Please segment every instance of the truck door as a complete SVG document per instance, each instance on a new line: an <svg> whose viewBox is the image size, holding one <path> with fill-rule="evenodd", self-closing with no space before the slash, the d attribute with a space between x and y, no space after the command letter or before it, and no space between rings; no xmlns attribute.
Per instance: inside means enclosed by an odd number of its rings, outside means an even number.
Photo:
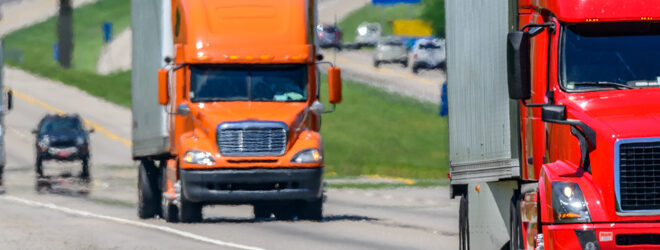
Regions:
<svg viewBox="0 0 660 250"><path fill-rule="evenodd" d="M546 145L547 130L546 125L541 119L541 108L528 108L521 105L521 133L523 162L522 173L523 178L529 180L537 180L539 176L542 165L547 162ZM532 84L531 89L532 94L530 99L526 103L540 104L548 102L546 96L548 88L548 51L550 30L546 29L541 33L535 36L531 40L531 80ZM520 27L529 23L542 23L547 21L541 15L535 14L524 14L520 16Z"/></svg>

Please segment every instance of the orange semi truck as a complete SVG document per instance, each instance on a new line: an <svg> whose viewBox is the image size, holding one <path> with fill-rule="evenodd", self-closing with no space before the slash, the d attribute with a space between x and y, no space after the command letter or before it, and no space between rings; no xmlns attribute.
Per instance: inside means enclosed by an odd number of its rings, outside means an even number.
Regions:
<svg viewBox="0 0 660 250"><path fill-rule="evenodd" d="M323 192L323 146L320 133L321 115L326 110L319 100L320 87L318 65L322 59L315 46L316 0L132 0L133 60L132 70L133 158L139 161L139 218L150 218L158 215L169 221L194 222L202 220L202 206L222 204L233 205L244 204L253 205L255 218L268 218L274 215L279 219L322 220ZM329 100L333 105L341 102L340 69L331 66L328 70Z"/></svg>

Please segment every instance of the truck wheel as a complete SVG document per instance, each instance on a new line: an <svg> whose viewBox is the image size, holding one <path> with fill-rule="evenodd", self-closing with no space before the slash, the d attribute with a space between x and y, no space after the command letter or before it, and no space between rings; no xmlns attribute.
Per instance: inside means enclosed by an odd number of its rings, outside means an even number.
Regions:
<svg viewBox="0 0 660 250"><path fill-rule="evenodd" d="M253 207L253 212L256 220L257 219L266 219L270 218L273 213L273 209L272 205L268 204L254 204Z"/></svg>
<svg viewBox="0 0 660 250"><path fill-rule="evenodd" d="M179 207L179 221L185 223L193 223L202 221L202 210L203 206L201 204L189 201L181 194L180 202Z"/></svg>
<svg viewBox="0 0 660 250"><path fill-rule="evenodd" d="M38 176L39 177L43 177L43 159L42 161L41 157L37 157L36 160L35 167L36 173Z"/></svg>
<svg viewBox="0 0 660 250"><path fill-rule="evenodd" d="M379 67L381 63L380 61L376 60L373 62L373 66L377 68L379 68Z"/></svg>
<svg viewBox="0 0 660 250"><path fill-rule="evenodd" d="M275 210L274 213L277 219L280 220L293 220L296 216L297 212L295 208L294 203L290 202L286 202L288 203L283 203L278 205Z"/></svg>
<svg viewBox="0 0 660 250"><path fill-rule="evenodd" d="M510 237L509 248L512 250L518 250L523 249L522 232L521 218L520 211L519 195L515 192L511 200L510 211Z"/></svg>
<svg viewBox="0 0 660 250"><path fill-rule="evenodd" d="M81 178L85 180L89 179L90 175L89 170L89 158L86 158L82 159L82 170L80 176Z"/></svg>
<svg viewBox="0 0 660 250"><path fill-rule="evenodd" d="M161 210L161 192L159 188L159 179L160 173L159 169L155 166L153 161L143 160L138 167L138 214L139 218L143 219L155 217L155 216L160 214ZM85 162L84 160L83 173L89 170L85 170Z"/></svg>
<svg viewBox="0 0 660 250"><path fill-rule="evenodd" d="M303 201L302 206L300 206L299 219L303 220L318 221L322 221L323 217L323 198L319 198L313 201Z"/></svg>
<svg viewBox="0 0 660 250"><path fill-rule="evenodd" d="M468 209L468 201L466 195L462 195L460 200L459 211L459 250L466 250L470 249L469 244L469 232Z"/></svg>
<svg viewBox="0 0 660 250"><path fill-rule="evenodd" d="M413 65L412 70L412 71L414 74L418 74L419 70L419 67L415 65Z"/></svg>
<svg viewBox="0 0 660 250"><path fill-rule="evenodd" d="M408 66L408 61L407 60L403 60L402 62L401 60L401 64L403 68L407 68Z"/></svg>

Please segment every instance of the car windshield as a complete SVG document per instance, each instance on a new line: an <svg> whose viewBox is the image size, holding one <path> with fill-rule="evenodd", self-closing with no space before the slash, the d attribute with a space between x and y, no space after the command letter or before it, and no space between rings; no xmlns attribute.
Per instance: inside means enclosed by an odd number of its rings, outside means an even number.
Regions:
<svg viewBox="0 0 660 250"><path fill-rule="evenodd" d="M307 65L264 65L242 66L221 66L199 65L191 67L191 89L189 96L193 102L231 101L300 102L307 100Z"/></svg>
<svg viewBox="0 0 660 250"><path fill-rule="evenodd" d="M79 119L74 118L59 118L55 119L47 120L42 123L40 131L43 133L51 133L55 132L55 133L59 132L76 131L81 130L82 127Z"/></svg>
<svg viewBox="0 0 660 250"><path fill-rule="evenodd" d="M424 44L420 44L419 47L419 48L423 50L427 50L440 49L440 46L437 45L433 43L428 43Z"/></svg>
<svg viewBox="0 0 660 250"><path fill-rule="evenodd" d="M624 22L617 23L591 23L569 24L563 29L561 59L561 69L562 86L568 90L589 91L607 89L624 89L644 87L658 87L660 78L660 27L660 23Z"/></svg>

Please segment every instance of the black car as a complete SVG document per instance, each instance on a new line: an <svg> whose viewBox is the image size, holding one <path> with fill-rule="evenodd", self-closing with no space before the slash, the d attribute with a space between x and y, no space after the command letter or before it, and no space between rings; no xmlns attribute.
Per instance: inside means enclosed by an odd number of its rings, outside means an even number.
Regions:
<svg viewBox="0 0 660 250"><path fill-rule="evenodd" d="M82 164L81 178L89 178L89 160L90 156L89 149L89 134L94 129L88 130L84 128L82 120L78 115L46 115L39 123L38 128L32 131L36 136L36 173L43 178L43 161L49 160L66 161L75 161L80 160Z"/></svg>

